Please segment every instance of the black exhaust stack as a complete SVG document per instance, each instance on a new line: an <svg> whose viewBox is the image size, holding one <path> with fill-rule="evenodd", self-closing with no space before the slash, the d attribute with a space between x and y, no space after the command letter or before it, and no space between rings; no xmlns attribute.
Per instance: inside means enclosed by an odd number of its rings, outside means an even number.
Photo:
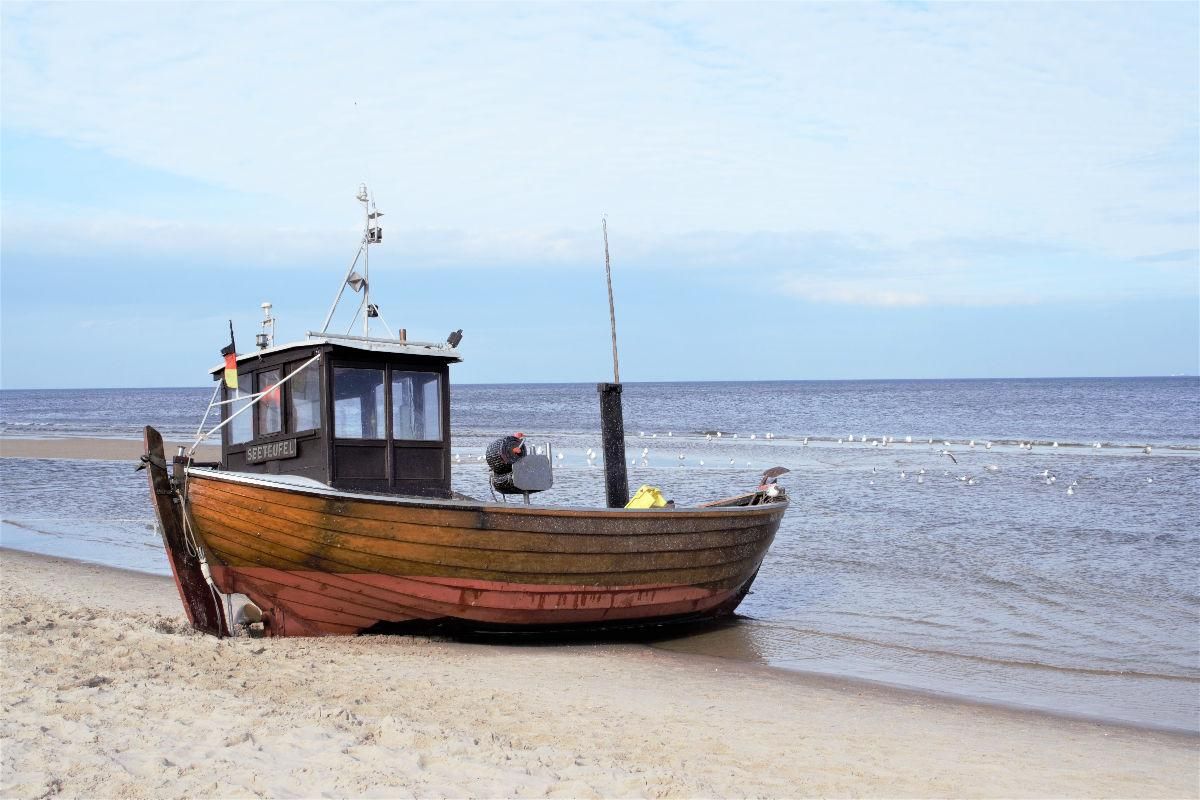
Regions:
<svg viewBox="0 0 1200 800"><path fill-rule="evenodd" d="M597 389L600 396L602 445L604 457L605 478L607 505L611 508L624 508L629 501L629 492L625 454L622 399L622 385L618 383L598 383Z"/></svg>

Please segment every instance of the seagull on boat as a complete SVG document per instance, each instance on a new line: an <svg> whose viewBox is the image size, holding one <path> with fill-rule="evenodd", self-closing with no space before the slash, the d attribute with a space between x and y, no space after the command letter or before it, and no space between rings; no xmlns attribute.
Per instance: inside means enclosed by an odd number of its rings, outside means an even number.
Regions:
<svg viewBox="0 0 1200 800"><path fill-rule="evenodd" d="M803 441L803 446L808 446L809 442L809 438L808 437L804 437L806 438Z"/></svg>
<svg viewBox="0 0 1200 800"><path fill-rule="evenodd" d="M992 446L992 443L993 442L989 441L985 443L985 449L986 449L990 450Z"/></svg>
<svg viewBox="0 0 1200 800"><path fill-rule="evenodd" d="M1143 448L1142 452L1147 455L1152 454L1152 446L1148 445L1147 445Z"/></svg>
<svg viewBox="0 0 1200 800"><path fill-rule="evenodd" d="M908 443L912 443L912 437L910 436L906 436L905 438L905 442Z"/></svg>
<svg viewBox="0 0 1200 800"><path fill-rule="evenodd" d="M706 434L706 441L711 441L713 437L712 438L712 434Z"/></svg>
<svg viewBox="0 0 1200 800"><path fill-rule="evenodd" d="M756 434L751 434L750 438L751 440L755 440L756 438Z"/></svg>

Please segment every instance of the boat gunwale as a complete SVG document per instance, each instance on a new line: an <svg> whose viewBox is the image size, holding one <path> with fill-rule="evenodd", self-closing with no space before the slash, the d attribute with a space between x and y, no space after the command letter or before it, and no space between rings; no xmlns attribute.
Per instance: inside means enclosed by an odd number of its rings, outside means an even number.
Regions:
<svg viewBox="0 0 1200 800"><path fill-rule="evenodd" d="M680 506L646 509L551 506L538 506L446 498L434 498L346 491L322 485L305 486L269 480L262 475L203 467L187 466L185 476L244 484L286 493L414 508L445 509L472 512L497 512L531 516L592 515L608 519L656 519L665 515L695 517L748 514L770 516L777 513L781 516L791 502L787 498L754 506Z"/></svg>

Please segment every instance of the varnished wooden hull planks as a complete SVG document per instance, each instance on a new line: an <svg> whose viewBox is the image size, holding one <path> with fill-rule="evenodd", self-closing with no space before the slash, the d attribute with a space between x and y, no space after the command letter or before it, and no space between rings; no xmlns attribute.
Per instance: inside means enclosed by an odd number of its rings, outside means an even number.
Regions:
<svg viewBox="0 0 1200 800"><path fill-rule="evenodd" d="M191 470L187 481L188 511L213 565L213 577L222 591L245 593L263 608L275 635L351 634L381 623L448 620L508 627L567 626L686 618L730 612L748 589L785 512L785 502L739 508L640 511L562 509L368 497L285 486L207 470Z"/></svg>

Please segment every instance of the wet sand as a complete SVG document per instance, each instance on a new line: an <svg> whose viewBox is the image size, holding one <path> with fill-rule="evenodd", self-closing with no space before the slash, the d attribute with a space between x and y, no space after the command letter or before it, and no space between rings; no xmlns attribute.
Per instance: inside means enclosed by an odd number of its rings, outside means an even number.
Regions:
<svg viewBox="0 0 1200 800"><path fill-rule="evenodd" d="M92 438L33 439L8 437L0 437L0 457L47 459L120 460L137 460L144 452L143 443L139 440ZM198 449L196 457L198 461L215 460L220 457L219 446L203 445ZM190 446L191 442L170 441L165 443L164 451L168 457L173 456L180 445Z"/></svg>
<svg viewBox="0 0 1200 800"><path fill-rule="evenodd" d="M1199 739L964 704L880 688L824 680L632 645L505 647L398 636L270 640L241 638L221 641L190 632L169 579L0 549L2 719L0 723L0 795L5 797L360 796L742 797L747 796L1030 797L1200 797Z"/></svg>

